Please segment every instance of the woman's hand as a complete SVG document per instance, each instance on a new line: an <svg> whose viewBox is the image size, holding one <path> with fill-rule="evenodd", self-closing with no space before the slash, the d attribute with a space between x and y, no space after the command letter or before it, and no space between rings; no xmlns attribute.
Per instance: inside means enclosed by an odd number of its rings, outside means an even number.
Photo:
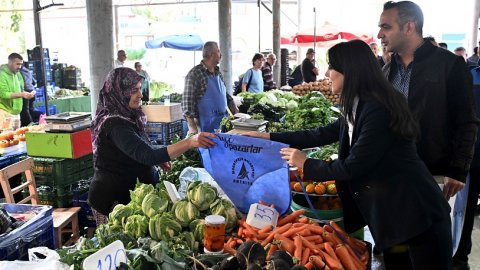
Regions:
<svg viewBox="0 0 480 270"><path fill-rule="evenodd" d="M260 138L270 140L270 134L265 132L250 131L242 134L240 134L244 136Z"/></svg>
<svg viewBox="0 0 480 270"><path fill-rule="evenodd" d="M307 158L306 154L299 150L294 148L283 148L279 151L282 156L282 160L283 159L287 161L289 165L296 167L303 170L304 164Z"/></svg>
<svg viewBox="0 0 480 270"><path fill-rule="evenodd" d="M172 168L171 163L172 162L166 162L161 164L160 163L160 167L164 172L168 172L171 171Z"/></svg>
<svg viewBox="0 0 480 270"><path fill-rule="evenodd" d="M191 149L192 148L196 147L196 148L200 147L201 148L207 148L211 147L215 145L215 143L211 140L208 138L217 138L217 136L215 134L206 132L201 132L189 138L188 138Z"/></svg>

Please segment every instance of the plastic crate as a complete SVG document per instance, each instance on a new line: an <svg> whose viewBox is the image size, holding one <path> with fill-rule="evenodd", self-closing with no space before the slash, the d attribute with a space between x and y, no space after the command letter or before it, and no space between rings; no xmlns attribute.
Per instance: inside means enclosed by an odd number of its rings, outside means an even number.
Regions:
<svg viewBox="0 0 480 270"><path fill-rule="evenodd" d="M85 193L74 196L72 205L75 207L80 207L81 209L78 214L79 222L79 224L81 228L88 227L96 227L96 222L91 208L87 201L88 197L88 192L85 192Z"/></svg>
<svg viewBox="0 0 480 270"><path fill-rule="evenodd" d="M49 115L53 115L57 113L57 107L54 103L53 105L49 105ZM37 107L36 110L42 113L45 113L45 106L43 105L41 105Z"/></svg>
<svg viewBox="0 0 480 270"><path fill-rule="evenodd" d="M45 158L37 157L33 157L34 163L33 171L38 185L44 185L62 187L75 183L82 179L87 179L93 175L93 154L88 155L75 159Z"/></svg>
<svg viewBox="0 0 480 270"><path fill-rule="evenodd" d="M16 154L1 156L0 159L0 169L2 169L15 163L19 161L27 156L26 153L20 153Z"/></svg>
<svg viewBox="0 0 480 270"><path fill-rule="evenodd" d="M32 218L23 225L7 234L0 235L0 260L28 260L28 249L31 248L41 246L45 246L51 249L54 249L54 233L52 211L52 207L50 206L31 205L19 204L0 204L3 205L8 213L23 213L31 211L35 212L36 216Z"/></svg>
<svg viewBox="0 0 480 270"><path fill-rule="evenodd" d="M153 122L147 122L146 127L146 132L150 140L155 141L159 144L165 145L169 145L172 139L177 135L182 138L184 137L184 133L183 122L186 120L178 120L169 123Z"/></svg>
<svg viewBox="0 0 480 270"><path fill-rule="evenodd" d="M41 194L43 195L38 194L38 203L41 205L46 205L51 206L55 208L67 208L72 206L72 194L62 195L64 196L58 196L55 194Z"/></svg>

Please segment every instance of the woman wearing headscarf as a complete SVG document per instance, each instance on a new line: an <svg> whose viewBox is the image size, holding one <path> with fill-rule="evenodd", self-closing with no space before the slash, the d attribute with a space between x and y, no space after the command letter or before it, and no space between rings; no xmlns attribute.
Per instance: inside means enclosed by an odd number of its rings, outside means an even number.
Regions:
<svg viewBox="0 0 480 270"><path fill-rule="evenodd" d="M130 68L118 68L111 71L107 76L103 87L100 91L95 118L92 124L92 132L94 163L94 176L89 190L88 201L92 208L98 224L106 223L106 217L116 204L127 204L130 200L129 190L134 190L137 180L147 184L156 182L155 176L154 165L161 165L162 169L166 170L170 169L170 160L175 158L194 147L209 147L215 144L209 139L216 136L210 133L200 133L172 145L164 146L152 145L145 132L146 118L141 108L141 101L142 97L141 86L143 78Z"/></svg>
<svg viewBox="0 0 480 270"><path fill-rule="evenodd" d="M288 144L292 147L281 149L282 158L291 165L303 169L305 179L320 181L335 179L338 193L343 205L344 224L347 232L351 233L368 225L376 245L381 251L399 244L406 245L409 253L408 264L412 264L412 269L435 270L452 268L452 248L450 208L435 180L417 154L415 143L419 135L418 127L403 96L393 88L381 71L380 66L366 43L358 40L338 44L329 49L328 56L329 67L327 73L332 82L332 92L340 95L340 103L343 116L333 123L316 129L281 133L267 133L251 132L246 135L268 139ZM308 158L300 149L326 145L339 141L339 158L331 162Z"/></svg>

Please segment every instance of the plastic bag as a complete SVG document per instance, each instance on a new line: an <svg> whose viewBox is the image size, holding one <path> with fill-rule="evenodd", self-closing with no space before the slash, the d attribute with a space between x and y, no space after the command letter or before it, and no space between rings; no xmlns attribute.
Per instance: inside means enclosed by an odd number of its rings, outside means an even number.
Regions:
<svg viewBox="0 0 480 270"><path fill-rule="evenodd" d="M29 261L0 261L0 269L17 270L31 269L40 270L67 270L71 267L59 261L60 257L57 252L46 247L36 247L28 250Z"/></svg>
<svg viewBox="0 0 480 270"><path fill-rule="evenodd" d="M203 168L198 168L188 167L183 169L179 177L180 185L178 192L182 198L186 198L187 189L188 185L192 182L197 181L207 182L212 186L216 188L220 197L228 199L225 193L217 183L207 171Z"/></svg>

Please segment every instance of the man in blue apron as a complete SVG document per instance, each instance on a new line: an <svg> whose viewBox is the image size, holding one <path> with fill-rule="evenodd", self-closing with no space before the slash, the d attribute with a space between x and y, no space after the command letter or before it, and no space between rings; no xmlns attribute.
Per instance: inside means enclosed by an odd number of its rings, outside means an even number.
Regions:
<svg viewBox="0 0 480 270"><path fill-rule="evenodd" d="M228 115L227 108L234 114L238 112L238 108L236 107L232 98L226 91L225 83L222 75L219 69L218 65L222 55L216 42L210 41L204 44L202 52L203 58L200 64L190 70L185 79L185 87L182 99L182 106L183 114L187 121L189 134L194 134L200 131L205 132L214 132L219 129L221 120Z"/></svg>

